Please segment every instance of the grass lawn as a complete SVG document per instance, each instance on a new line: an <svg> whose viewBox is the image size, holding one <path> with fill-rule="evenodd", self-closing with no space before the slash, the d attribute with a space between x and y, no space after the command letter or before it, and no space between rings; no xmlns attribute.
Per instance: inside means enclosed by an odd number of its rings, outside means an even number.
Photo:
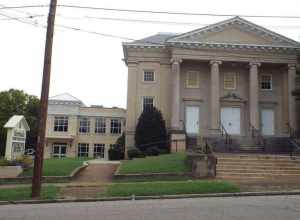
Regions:
<svg viewBox="0 0 300 220"><path fill-rule="evenodd" d="M0 189L0 201L8 201L25 200L32 199L30 198L31 192L31 188L29 187L16 187L18 188ZM41 194L41 198L44 199L55 199L59 191L58 187L53 186L49 185L50 186L43 186Z"/></svg>
<svg viewBox="0 0 300 220"><path fill-rule="evenodd" d="M49 159L45 159L43 165L43 176L66 176L70 175L73 170L78 167L82 165L85 160L88 160L85 158L70 158L56 159L53 158ZM32 176L33 169L27 169L29 170L25 170L21 175L22 176Z"/></svg>
<svg viewBox="0 0 300 220"><path fill-rule="evenodd" d="M174 153L172 154L165 154L157 156L151 156L144 158L137 158L132 160L124 161L121 164L119 171L121 174L140 173L157 173L168 172L172 173L181 172L185 172L190 171L189 167L185 165L184 161L186 157L186 153Z"/></svg>
<svg viewBox="0 0 300 220"><path fill-rule="evenodd" d="M140 196L170 195L181 194L193 194L216 193L221 193L238 192L241 190L237 186L229 182L221 181L212 181L196 180L194 181L176 181L170 182L172 181L162 182L150 182L128 183L115 183L108 186L105 192L98 195L102 196L106 196L110 197L119 196L129 196L133 195Z"/></svg>

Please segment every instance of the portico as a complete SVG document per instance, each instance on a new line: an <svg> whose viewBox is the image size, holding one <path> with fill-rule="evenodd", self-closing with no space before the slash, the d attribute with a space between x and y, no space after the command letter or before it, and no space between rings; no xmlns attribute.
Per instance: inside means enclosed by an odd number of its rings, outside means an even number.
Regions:
<svg viewBox="0 0 300 220"><path fill-rule="evenodd" d="M238 17L230 19L189 32L181 34L158 34L141 40L123 44L124 49L125 61L128 66L129 81L128 88L128 99L126 129L126 142L133 146L134 128L142 109L144 97L151 98L152 102L162 112L171 136L171 140L184 140L189 136L214 137L219 137L221 128L232 136L243 138L251 136L254 130L267 137L288 137L288 124L296 130L296 107L295 100L291 93L295 87L296 68L300 47L299 43ZM145 71L150 72L154 75L155 81L145 83L142 79Z"/></svg>

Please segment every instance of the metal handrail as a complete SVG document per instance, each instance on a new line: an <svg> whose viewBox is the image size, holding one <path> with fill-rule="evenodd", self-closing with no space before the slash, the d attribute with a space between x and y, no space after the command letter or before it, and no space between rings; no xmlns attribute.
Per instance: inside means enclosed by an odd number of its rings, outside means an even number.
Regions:
<svg viewBox="0 0 300 220"><path fill-rule="evenodd" d="M294 128L288 123L287 123L289 135L291 145L292 143L293 148L291 150L290 154L291 158L297 151L300 151L300 145L299 141L300 135L298 135L298 134L295 128Z"/></svg>
<svg viewBox="0 0 300 220"><path fill-rule="evenodd" d="M223 136L225 136L225 144L230 144L232 143L232 139L231 136L227 131L221 122L219 124L222 137Z"/></svg>
<svg viewBox="0 0 300 220"><path fill-rule="evenodd" d="M249 122L249 126L251 133L251 137L256 140L256 144L263 145L263 146L265 145L265 141L260 129L258 129L255 127L250 123Z"/></svg>

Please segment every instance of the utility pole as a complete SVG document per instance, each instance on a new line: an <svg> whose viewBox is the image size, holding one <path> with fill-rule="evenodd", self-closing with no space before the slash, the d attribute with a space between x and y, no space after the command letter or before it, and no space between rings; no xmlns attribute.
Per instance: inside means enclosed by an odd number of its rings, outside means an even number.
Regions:
<svg viewBox="0 0 300 220"><path fill-rule="evenodd" d="M31 197L36 198L40 197L41 189L42 174L43 162L43 156L45 141L46 122L47 118L48 102L50 81L51 63L52 52L53 38L55 18L56 8L57 4L57 0L51 0L50 5L47 24L47 28L45 48L44 59L43 76L42 83L41 96L41 100L39 113L40 120L39 118L38 134L36 151L34 163L34 170L32 180L32 192Z"/></svg>

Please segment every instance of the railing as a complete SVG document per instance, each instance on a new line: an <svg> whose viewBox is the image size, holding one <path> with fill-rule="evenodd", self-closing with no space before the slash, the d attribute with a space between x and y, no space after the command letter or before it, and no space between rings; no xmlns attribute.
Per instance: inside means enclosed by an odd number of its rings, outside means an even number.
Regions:
<svg viewBox="0 0 300 220"><path fill-rule="evenodd" d="M249 122L249 126L252 139L255 141L255 144L265 146L265 140L262 134L260 129L258 129L255 127L250 123Z"/></svg>
<svg viewBox="0 0 300 220"><path fill-rule="evenodd" d="M295 154L300 152L300 136L299 132L294 129L288 122L287 124L289 136L289 142L291 143L292 147L291 152L290 150L290 155L292 158Z"/></svg>
<svg viewBox="0 0 300 220"><path fill-rule="evenodd" d="M227 131L221 122L219 123L221 135L224 137L225 135L225 144L228 145L232 144L232 140L231 136Z"/></svg>

